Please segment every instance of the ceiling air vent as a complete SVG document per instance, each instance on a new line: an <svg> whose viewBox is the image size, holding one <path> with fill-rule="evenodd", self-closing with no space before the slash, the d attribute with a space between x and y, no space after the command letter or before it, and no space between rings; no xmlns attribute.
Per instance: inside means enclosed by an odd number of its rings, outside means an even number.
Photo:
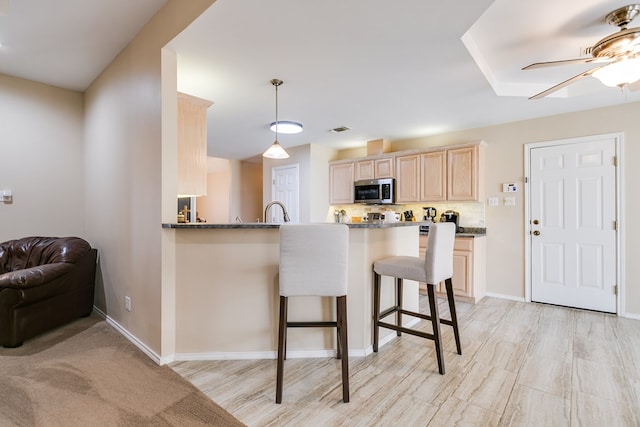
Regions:
<svg viewBox="0 0 640 427"><path fill-rule="evenodd" d="M341 127L337 127L330 130L330 132L336 133L340 133L352 129L347 126L339 126Z"/></svg>

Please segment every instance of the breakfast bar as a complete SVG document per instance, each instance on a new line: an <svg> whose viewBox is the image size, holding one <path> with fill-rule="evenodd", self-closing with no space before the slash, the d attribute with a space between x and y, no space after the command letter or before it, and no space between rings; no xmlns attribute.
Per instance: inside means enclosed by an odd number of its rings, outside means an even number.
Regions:
<svg viewBox="0 0 640 427"><path fill-rule="evenodd" d="M254 359L275 358L277 345L279 243L279 224L257 223L218 224L162 224L175 233L176 251L176 356L180 359ZM418 224L409 222L387 223L349 223L348 331L350 355L363 356L372 352L372 264L374 260L395 255L418 256L419 238ZM288 338L288 357L325 357L335 353L335 331L318 328L304 331L290 330ZM304 297L289 305L290 320L303 320L323 318L330 321L335 315L334 302L318 297ZM403 302L409 310L417 310L419 305L418 283L406 286ZM383 305L392 301L391 277L383 287ZM389 340L394 332L386 330L380 341Z"/></svg>

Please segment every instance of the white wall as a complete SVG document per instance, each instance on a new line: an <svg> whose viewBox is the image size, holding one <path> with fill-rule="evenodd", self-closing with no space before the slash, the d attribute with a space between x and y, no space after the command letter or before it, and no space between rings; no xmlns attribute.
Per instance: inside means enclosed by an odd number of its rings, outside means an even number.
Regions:
<svg viewBox="0 0 640 427"><path fill-rule="evenodd" d="M77 236L87 238L85 231L84 196L83 95L79 93L0 74L0 190L9 189L13 191L13 204L0 203L0 241L36 235L51 236Z"/></svg>

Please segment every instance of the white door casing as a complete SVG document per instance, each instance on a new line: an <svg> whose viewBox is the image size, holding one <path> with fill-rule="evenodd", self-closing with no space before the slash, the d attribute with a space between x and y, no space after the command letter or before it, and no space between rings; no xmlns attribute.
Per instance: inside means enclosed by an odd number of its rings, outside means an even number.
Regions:
<svg viewBox="0 0 640 427"><path fill-rule="evenodd" d="M528 187L530 263L531 301L616 313L617 309L616 285L618 285L619 259L617 201L618 196L616 161L620 137L613 134L540 144L532 144L527 147L530 182Z"/></svg>
<svg viewBox="0 0 640 427"><path fill-rule="evenodd" d="M295 223L299 222L299 168L298 164L274 167L272 167L272 200L276 200L282 202L285 206L291 221ZM284 221L282 211L279 206L274 205L268 212L267 222L280 223Z"/></svg>

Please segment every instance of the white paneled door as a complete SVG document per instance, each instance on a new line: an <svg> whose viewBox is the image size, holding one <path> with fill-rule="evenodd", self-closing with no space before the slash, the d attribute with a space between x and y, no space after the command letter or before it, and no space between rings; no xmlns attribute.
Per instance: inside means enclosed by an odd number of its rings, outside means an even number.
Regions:
<svg viewBox="0 0 640 427"><path fill-rule="evenodd" d="M557 145L530 148L530 163L531 297L532 301L616 313L617 255L616 206L616 136L600 136Z"/></svg>
<svg viewBox="0 0 640 427"><path fill-rule="evenodd" d="M299 223L299 168L297 164L290 165L272 168L272 200L277 200L282 202L285 206L291 222ZM266 220L267 222L280 223L284 221L282 211L279 206L273 206L269 212L269 216Z"/></svg>

